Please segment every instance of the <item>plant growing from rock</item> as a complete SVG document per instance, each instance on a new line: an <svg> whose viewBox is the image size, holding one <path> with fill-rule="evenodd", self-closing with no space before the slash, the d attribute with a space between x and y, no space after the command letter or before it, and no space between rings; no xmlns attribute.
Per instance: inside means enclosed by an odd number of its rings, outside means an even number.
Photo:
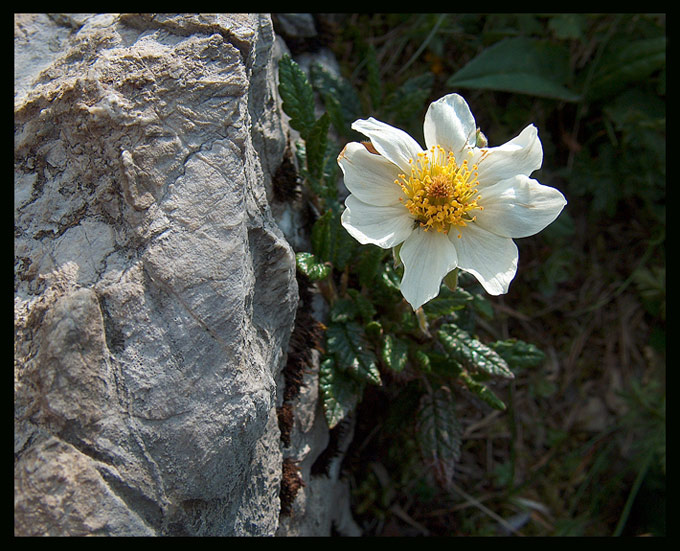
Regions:
<svg viewBox="0 0 680 551"><path fill-rule="evenodd" d="M478 184L485 183L470 171L488 155L489 159L519 148L529 152L527 166L502 174L506 179L520 174L518 187L525 187L523 197L544 199L542 203L516 205L512 208L527 211L521 223L530 224L532 211L538 207L544 218L522 234L502 233L506 250L513 249L511 238L534 234L555 219L566 202L560 193L527 177L541 162L540 142L532 125L504 148L487 148L483 134L461 129L459 149L471 152L470 170L465 173L452 157L435 158L437 150L423 152L423 162L408 177L390 156L388 138L405 139L406 134L373 119L352 123L360 114L360 101L354 88L346 81L313 64L308 77L288 55L279 62L279 91L291 126L301 134L296 151L300 174L317 217L311 230L311 250L296 252L297 269L317 284L329 307L319 381L325 416L331 430L354 411L369 385L409 383L419 394L413 420L422 457L440 482L451 481L460 454L461 432L456 403L460 392L470 392L492 408L503 410L507 407L494 389L494 384L514 379L513 370L541 364L545 355L532 344L514 339L483 342L476 335L476 317L492 315L493 310L483 292L505 293L516 268L516 254L505 260L514 267L502 282L494 281L475 266L456 262L455 236L480 229L474 218L482 212L470 194L468 207L456 214L449 203L442 223L433 210L431 217L422 199L427 197L427 177L440 172ZM362 170L371 177L371 161L379 165L374 173L392 174L399 185L394 184L395 208L403 207L398 225L402 238L391 238L389 221L375 236L354 215L363 208L360 185ZM413 279L413 255L420 253L407 238L413 234L424 243L439 239L454 251L434 275L416 267L427 283L424 291ZM422 105L430 89L426 82L410 80L381 103L397 107ZM425 135L435 136L440 128L432 117L460 112L475 124L461 96L449 96L436 103ZM351 138L355 129L370 137L372 142L352 142L342 149L328 136L331 127L342 137ZM343 169L350 199L339 189L338 162ZM368 77L372 99L381 98L378 79ZM315 101L318 96L325 108L320 117L316 116ZM431 259L437 247L424 246ZM498 179L486 186L493 197L494 187ZM419 188L408 186L417 175ZM405 281L404 263L412 275ZM414 154L418 144L409 137ZM380 206L368 215L379 216ZM402 246L412 250L405 258Z"/></svg>

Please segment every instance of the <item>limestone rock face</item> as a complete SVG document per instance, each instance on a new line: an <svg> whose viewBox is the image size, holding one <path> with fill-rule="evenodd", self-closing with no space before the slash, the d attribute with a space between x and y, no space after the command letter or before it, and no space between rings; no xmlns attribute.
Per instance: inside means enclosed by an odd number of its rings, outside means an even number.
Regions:
<svg viewBox="0 0 680 551"><path fill-rule="evenodd" d="M276 408L280 398L277 387L298 303L294 254L272 217L268 201L272 178L282 159L287 140L276 98L276 63L271 54L275 38L269 15L71 15L17 14L15 18L15 151L15 535L275 535L279 522L279 488L282 458Z"/></svg>

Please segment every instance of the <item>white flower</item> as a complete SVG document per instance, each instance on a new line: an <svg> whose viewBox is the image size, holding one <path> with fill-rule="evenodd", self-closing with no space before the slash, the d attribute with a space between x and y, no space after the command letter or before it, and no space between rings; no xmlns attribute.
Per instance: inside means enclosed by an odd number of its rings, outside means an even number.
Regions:
<svg viewBox="0 0 680 551"><path fill-rule="evenodd" d="M450 94L431 104L426 114L424 124L425 150L406 132L372 118L354 121L352 128L368 137L371 143L349 142L337 158L349 192L341 223L351 235L362 244L374 244L384 248L400 247L398 253L404 267L400 291L415 310L438 295L443 277L456 268L473 274L489 294L496 295L506 293L517 269L518 251L513 239L534 235L556 219L566 203L564 196L557 190L530 178L530 174L541 167L543 151L536 127L530 124L516 137L500 147L477 147L475 120L465 100L457 94Z"/></svg>

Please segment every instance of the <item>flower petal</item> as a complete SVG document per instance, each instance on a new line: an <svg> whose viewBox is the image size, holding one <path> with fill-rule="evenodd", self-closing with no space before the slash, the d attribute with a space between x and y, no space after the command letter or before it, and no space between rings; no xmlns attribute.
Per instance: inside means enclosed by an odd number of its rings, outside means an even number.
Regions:
<svg viewBox="0 0 680 551"><path fill-rule="evenodd" d="M400 286L402 294L415 310L431 299L438 296L443 278L457 266L457 256L456 249L446 234L434 231L427 231L417 228L403 244L399 252L400 257L404 265L404 274Z"/></svg>
<svg viewBox="0 0 680 551"><path fill-rule="evenodd" d="M364 145L356 142L349 142L338 157L338 163L344 173L344 182L349 191L364 203L381 206L392 205L399 202L399 197L406 197L400 186L394 183L401 171L397 166L389 161L383 156L369 152Z"/></svg>
<svg viewBox="0 0 680 551"><path fill-rule="evenodd" d="M475 211L477 225L498 235L513 238L527 237L538 233L555 220L567 202L561 192L554 188L540 184L539 182L524 175L518 175L483 189L480 202L484 210Z"/></svg>
<svg viewBox="0 0 680 551"><path fill-rule="evenodd" d="M516 175L520 174L528 176L534 171L541 167L543 158L543 150L537 129L533 124L526 127L518 136L498 147L475 149L471 164L478 164L478 178L480 191L488 186Z"/></svg>
<svg viewBox="0 0 680 551"><path fill-rule="evenodd" d="M512 239L499 236L482 228L475 223L471 223L464 227L460 227L449 232L449 237L454 244L458 254L458 265L460 269L472 273L490 295L497 295L507 293L510 284L516 273L518 261L518 250Z"/></svg>
<svg viewBox="0 0 680 551"><path fill-rule="evenodd" d="M437 145L444 147L447 151L452 151L457 158L461 156L462 151L466 146L473 147L476 139L476 123L468 105L459 94L450 94L430 104L425 116L424 127L424 137L427 148Z"/></svg>
<svg viewBox="0 0 680 551"><path fill-rule="evenodd" d="M370 205L361 201L353 195L349 195L345 202L346 208L341 215L341 222L350 235L363 244L374 244L386 249L397 245L405 240L412 233L413 221L407 209L399 203L395 205L383 206Z"/></svg>
<svg viewBox="0 0 680 551"><path fill-rule="evenodd" d="M418 153L423 151L420 145L407 133L399 129L370 117L371 118L357 120L350 126L355 130L369 137L373 145L378 152L390 161L399 167L402 173L410 174L411 170L408 160L417 158Z"/></svg>

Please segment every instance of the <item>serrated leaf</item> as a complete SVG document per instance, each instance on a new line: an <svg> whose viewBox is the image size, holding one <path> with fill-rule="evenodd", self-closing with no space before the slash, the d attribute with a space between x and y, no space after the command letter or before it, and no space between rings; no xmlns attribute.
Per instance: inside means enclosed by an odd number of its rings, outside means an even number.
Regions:
<svg viewBox="0 0 680 551"><path fill-rule="evenodd" d="M363 385L351 377L337 369L333 358L327 358L320 364L319 382L324 412L329 428L333 428L352 411L353 411L360 400L363 392Z"/></svg>
<svg viewBox="0 0 680 551"><path fill-rule="evenodd" d="M401 317L399 321L399 328L401 332L406 333L412 333L420 329L420 326L418 318L413 310L405 308L402 312Z"/></svg>
<svg viewBox="0 0 680 551"><path fill-rule="evenodd" d="M322 195L328 200L332 200L335 204L335 211L339 211L339 203L337 203L338 188L337 185L337 175L339 170L339 166L337 162L337 152L336 147L331 140L327 140L326 152L324 158L322 173L321 177L323 187Z"/></svg>
<svg viewBox="0 0 680 551"><path fill-rule="evenodd" d="M360 284L370 288L373 284L378 274L379 269L386 252L386 250L372 244L368 244L361 247L356 269Z"/></svg>
<svg viewBox="0 0 680 551"><path fill-rule="evenodd" d="M335 357L336 365L338 369L350 375L358 381L378 385L382 383L376 363L376 359L365 336L363 328L355 322L339 323L332 322L328 327L326 333L327 352Z"/></svg>
<svg viewBox="0 0 680 551"><path fill-rule="evenodd" d="M285 54L279 61L279 83L278 90L283 102L282 106L284 111L290 118L290 126L300 132L304 140L315 124L315 117L314 94L313 89L305 73L291 57Z"/></svg>
<svg viewBox="0 0 680 551"><path fill-rule="evenodd" d="M421 452L428 466L434 469L438 479L444 483L452 480L456 464L460 458L461 450L462 428L456 414L455 403L451 391L446 387L441 387L430 393L426 393L422 396L416 416L416 429L417 438Z"/></svg>
<svg viewBox="0 0 680 551"><path fill-rule="evenodd" d="M495 409L503 411L507 408L504 403L484 384L474 380L467 372L463 371L460 375L460 378L469 390L490 406Z"/></svg>
<svg viewBox="0 0 680 551"><path fill-rule="evenodd" d="M423 306L424 311L429 317L436 318L449 314L455 311L460 310L473 301L473 295L458 286L455 291L451 291L445 286L443 286L438 297L430 301Z"/></svg>
<svg viewBox="0 0 680 551"><path fill-rule="evenodd" d="M315 254L327 261L331 261L334 255L335 239L336 230L334 226L334 212L330 209L317 219L312 228L311 240L312 248Z"/></svg>
<svg viewBox="0 0 680 551"><path fill-rule="evenodd" d="M312 86L318 91L324 100L327 110L337 131L343 134L349 134L349 124L361 116L361 105L358 94L350 82L340 76L336 76L327 70L319 63L314 63L310 68L310 78Z"/></svg>
<svg viewBox="0 0 680 551"><path fill-rule="evenodd" d="M398 275L394 269L388 264L382 264L379 270L378 275L378 281L387 289L398 291L400 290L400 280Z"/></svg>
<svg viewBox="0 0 680 551"><path fill-rule="evenodd" d="M405 121L421 112L430 94L434 81L434 75L431 73L426 73L409 79L405 82L396 90L387 96L384 101L385 107L385 111L389 113L397 120Z"/></svg>
<svg viewBox="0 0 680 551"><path fill-rule="evenodd" d="M328 94L322 96L325 108L332 125L338 133L346 135L349 134L349 127L344 118L340 101L335 96Z"/></svg>
<svg viewBox="0 0 680 551"><path fill-rule="evenodd" d="M480 372L490 376L513 379L514 377L505 360L495 351L471 336L467 332L452 324L444 324L437 333L438 339L443 345L450 357L472 372Z"/></svg>
<svg viewBox="0 0 680 551"><path fill-rule="evenodd" d="M381 356L385 365L395 372L400 372L406 367L408 360L408 344L404 341L393 335L389 334L385 334L382 343Z"/></svg>
<svg viewBox="0 0 680 551"><path fill-rule="evenodd" d="M533 344L516 339L507 339L509 340L497 341L488 345L504 359L513 370L518 369L536 367L542 364L545 359L545 354Z"/></svg>
<svg viewBox="0 0 680 551"><path fill-rule="evenodd" d="M354 319L359 315L359 311L353 299L349 298L338 298L333 304L330 311L330 319L334 322L346 322Z"/></svg>
<svg viewBox="0 0 680 551"><path fill-rule="evenodd" d="M323 174L328 138L327 136L330 124L330 118L328 113L324 113L320 118L313 123L305 137L305 142L307 169L312 178L319 180Z"/></svg>
<svg viewBox="0 0 680 551"><path fill-rule="evenodd" d="M462 371L462 366L448 355L430 350L426 351L422 351L427 355L427 365L433 373L450 379L454 379L458 377Z"/></svg>
<svg viewBox="0 0 680 551"><path fill-rule="evenodd" d="M340 224L340 214L336 212L336 218L337 222L336 226L337 230L335 251L333 264L340 270L343 270L352 259L353 258L358 247L357 241L353 239L344 227Z"/></svg>
<svg viewBox="0 0 680 551"><path fill-rule="evenodd" d="M513 37L501 41L487 48L469 62L461 69L448 79L447 86L452 87L484 89L519 93L556 99L566 101L577 101L579 96L564 86L570 76L569 51L560 45L527 37Z"/></svg>
<svg viewBox="0 0 680 551"><path fill-rule="evenodd" d="M329 208L315 223L312 229L312 234L311 239L313 252L320 258L326 261L330 261L338 270L343 270L347 263L351 258L357 246L356 242L340 224L340 214Z"/></svg>
<svg viewBox="0 0 680 551"><path fill-rule="evenodd" d="M379 339L383 332L382 324L379 321L373 320L365 324L365 331L368 338L375 339Z"/></svg>
<svg viewBox="0 0 680 551"><path fill-rule="evenodd" d="M330 274L332 269L330 265L320 262L312 253L304 252L296 253L296 267L311 280L314 281L318 281L326 278Z"/></svg>
<svg viewBox="0 0 680 551"><path fill-rule="evenodd" d="M419 349L414 351L414 355L417 367L425 373L430 373L432 370L432 366L431 361L429 355L424 351Z"/></svg>
<svg viewBox="0 0 680 551"><path fill-rule="evenodd" d="M351 296L357 310L364 322L369 322L377 312L372 302L364 295L355 289L348 289L347 292Z"/></svg>

